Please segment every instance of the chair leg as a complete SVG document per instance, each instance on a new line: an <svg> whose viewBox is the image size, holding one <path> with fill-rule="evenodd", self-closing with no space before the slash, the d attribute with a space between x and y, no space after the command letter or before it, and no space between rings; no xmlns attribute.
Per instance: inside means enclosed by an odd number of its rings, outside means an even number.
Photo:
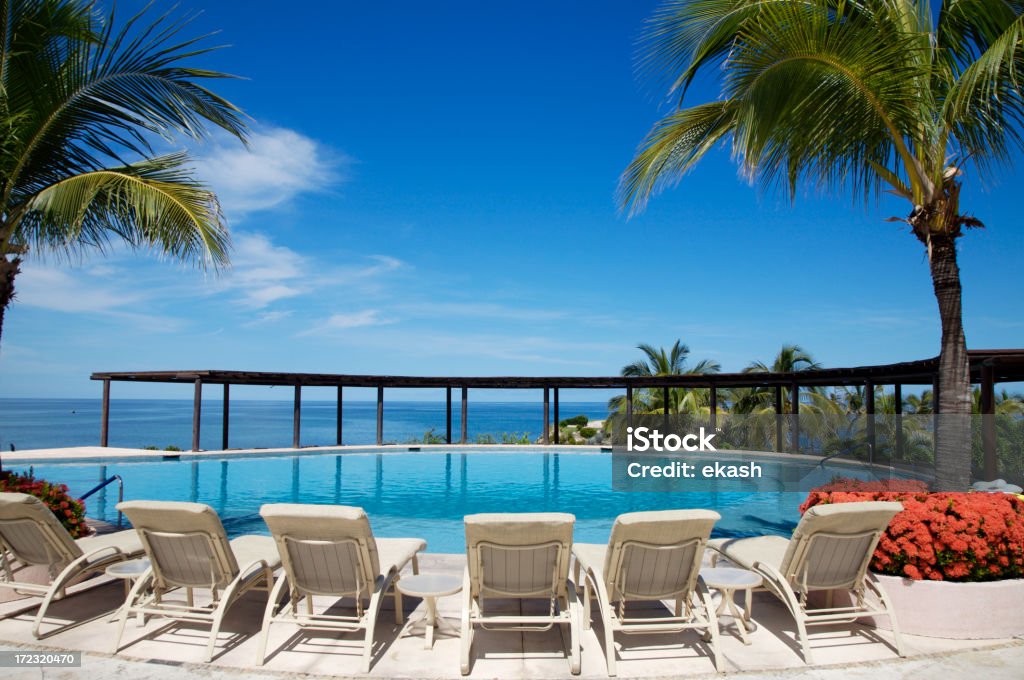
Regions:
<svg viewBox="0 0 1024 680"><path fill-rule="evenodd" d="M808 637L807 630L803 617L798 614L795 618L797 626L797 632L799 640L801 644L802 653L806 664L811 665L814 663Z"/></svg>
<svg viewBox="0 0 1024 680"><path fill-rule="evenodd" d="M265 611L260 633L258 650L257 655L257 665L261 666L265 664L267 647L270 629L275 612L278 603L283 589L287 581L287 576L283 573L275 584L269 597Z"/></svg>
<svg viewBox="0 0 1024 680"><path fill-rule="evenodd" d="M418 555L414 554L412 558L412 570L414 575L419 575L419 568Z"/></svg>
<svg viewBox="0 0 1024 680"><path fill-rule="evenodd" d="M49 607L54 600L64 599L66 589L75 579L95 571L85 566L86 557L80 557L64 568L53 582L46 593L33 621L32 634L37 639L50 636L67 629L77 624L66 626L61 626L45 634L41 633L42 624Z"/></svg>
<svg viewBox="0 0 1024 680"><path fill-rule="evenodd" d="M580 605L574 585L568 589L568 606L570 617L569 628L570 626L570 672L574 675L580 675L581 669L580 615L581 617Z"/></svg>
<svg viewBox="0 0 1024 680"><path fill-rule="evenodd" d="M720 649L719 644L720 632L716 609L710 591L701 579L697 586L697 593L700 599L697 603L698 607L702 608L708 623L708 630L714 665L717 672L723 672ZM742 620L737 623L742 626Z"/></svg>
<svg viewBox="0 0 1024 680"><path fill-rule="evenodd" d="M403 598L401 591L394 585L392 584L395 615L395 623L400 626L404 621Z"/></svg>
<svg viewBox="0 0 1024 680"><path fill-rule="evenodd" d="M462 675L468 675L470 671L470 658L473 634L473 626L471 621L472 607L471 585L467 568L464 578L463 591L463 604L461 616L460 657L460 670Z"/></svg>
<svg viewBox="0 0 1024 680"><path fill-rule="evenodd" d="M583 584L583 603L582 614L584 630L590 630L592 626L591 617L591 612L592 608L591 601L591 588L589 583L585 580Z"/></svg>
<svg viewBox="0 0 1024 680"><path fill-rule="evenodd" d="M139 599L149 586L152 580L152 575L144 576L138 579L132 589L119 614L118 621L118 626L113 647L112 653L115 654L120 650L120 645L126 625L127 620L131 612L132 607Z"/></svg>
<svg viewBox="0 0 1024 680"><path fill-rule="evenodd" d="M900 657L906 657L906 652L896 615L891 603L886 592L880 583L872 581L869 576L866 580L868 586L875 594L888 616L897 652Z"/></svg>
<svg viewBox="0 0 1024 680"><path fill-rule="evenodd" d="M363 672L368 674L372 661L372 651L376 622L383 599L383 595L387 592L388 586L393 587L393 581L397 573L392 571L388 576L372 594L365 616L364 625L366 626L362 659Z"/></svg>

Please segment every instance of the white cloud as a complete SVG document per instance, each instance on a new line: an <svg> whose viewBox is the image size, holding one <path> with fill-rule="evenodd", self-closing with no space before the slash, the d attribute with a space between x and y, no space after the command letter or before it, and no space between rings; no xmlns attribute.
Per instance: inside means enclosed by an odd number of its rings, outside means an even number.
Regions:
<svg viewBox="0 0 1024 680"><path fill-rule="evenodd" d="M243 324L244 327L253 327L272 324L283 320L293 315L291 310L283 311L270 311L261 313L255 318Z"/></svg>
<svg viewBox="0 0 1024 680"><path fill-rule="evenodd" d="M217 283L219 290L236 291L241 297L240 303L249 308L262 309L277 301L308 294L322 288L352 285L366 285L379 277L404 266L400 260L389 256L373 255L367 257L360 263L337 267L332 267L313 258L302 255L286 246L276 245L266 235L246 232L235 232L231 267Z"/></svg>
<svg viewBox="0 0 1024 680"><path fill-rule="evenodd" d="M197 150L197 173L213 187L219 198L223 209L229 219L252 212L270 209L285 203L302 193L321 191L341 178L341 169L350 162L345 156L331 152L316 141L293 130L283 128L265 127L250 134L248 149L227 135L216 138L211 147Z"/></svg>
<svg viewBox="0 0 1024 680"><path fill-rule="evenodd" d="M368 309L350 313L340 313L334 314L309 329L298 334L298 337L313 335L329 334L335 331L347 330L362 327L386 325L396 323L398 319L384 317L379 309Z"/></svg>
<svg viewBox="0 0 1024 680"><path fill-rule="evenodd" d="M110 312L139 302L143 297L137 292L130 292L103 285L99 285L84 273L67 271L44 266L26 265L15 282L17 304L64 312Z"/></svg>

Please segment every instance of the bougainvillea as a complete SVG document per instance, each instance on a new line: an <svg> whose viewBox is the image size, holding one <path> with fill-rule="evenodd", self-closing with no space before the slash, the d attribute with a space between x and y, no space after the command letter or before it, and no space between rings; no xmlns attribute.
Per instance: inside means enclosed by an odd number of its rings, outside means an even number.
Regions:
<svg viewBox="0 0 1024 680"><path fill-rule="evenodd" d="M44 480L37 479L28 474L9 473L6 477L0 479L0 491L25 493L36 497L46 504L73 538L77 538L87 533L87 526L85 522L85 505L83 501L71 497L68 493L68 487L63 484L54 484Z"/></svg>
<svg viewBox="0 0 1024 680"><path fill-rule="evenodd" d="M1011 494L999 493L931 493L910 487L904 490L866 490L843 480L813 490L800 508L801 513L817 504L880 500L901 502L905 508L894 517L876 549L871 565L873 571L919 580L982 581L1024 577L1024 501Z"/></svg>

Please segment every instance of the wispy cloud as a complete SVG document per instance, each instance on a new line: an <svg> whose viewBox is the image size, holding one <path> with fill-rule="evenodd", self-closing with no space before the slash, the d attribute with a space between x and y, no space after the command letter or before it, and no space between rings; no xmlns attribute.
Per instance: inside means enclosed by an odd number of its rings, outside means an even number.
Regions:
<svg viewBox="0 0 1024 680"><path fill-rule="evenodd" d="M127 291L106 285L99 277L88 272L63 270L43 265L30 264L23 267L23 271L16 281L17 304L64 312L111 312L139 302L143 296L137 291Z"/></svg>
<svg viewBox="0 0 1024 680"><path fill-rule="evenodd" d="M364 327L385 325L395 323L397 319L386 317L379 309L367 309L349 313L337 313L320 322L315 324L310 328L297 334L297 338L312 335L325 335L341 331Z"/></svg>
<svg viewBox="0 0 1024 680"><path fill-rule="evenodd" d="M219 197L222 207L229 219L257 211L271 209L286 203L302 193L321 191L343 179L345 169L351 162L348 157L328 149L314 140L288 128L264 127L251 134L248 149L229 136L218 137L212 145L199 150L196 164L199 175L213 187Z"/></svg>
<svg viewBox="0 0 1024 680"><path fill-rule="evenodd" d="M218 290L236 293L242 305L252 309L263 309L276 302L309 294L328 287L366 285L378 278L403 266L401 261L390 256L372 255L358 258L355 262L343 265L333 265L310 256L303 255L288 247L276 244L265 234L240 232L235 234L231 268L216 284Z"/></svg>
<svg viewBox="0 0 1024 680"><path fill-rule="evenodd" d="M140 311L150 309L147 291L118 284L115 275L118 269L111 267L94 267L86 270L76 269L61 269L38 263L31 263L23 266L23 270L16 281L16 304L64 313L103 315L128 321L147 331L162 332L181 330L186 324L183 319Z"/></svg>

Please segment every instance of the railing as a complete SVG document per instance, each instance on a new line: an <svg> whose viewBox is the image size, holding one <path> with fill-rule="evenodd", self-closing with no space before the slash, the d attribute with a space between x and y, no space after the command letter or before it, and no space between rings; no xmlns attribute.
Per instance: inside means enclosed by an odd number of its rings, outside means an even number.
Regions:
<svg viewBox="0 0 1024 680"><path fill-rule="evenodd" d="M124 486L123 481L120 475L114 474L91 489L81 496L80 500L84 500L108 486L110 484L116 481L118 485L118 505L123 501L124 491ZM117 522L116 527L122 528L122 512L118 509L117 516Z"/></svg>

